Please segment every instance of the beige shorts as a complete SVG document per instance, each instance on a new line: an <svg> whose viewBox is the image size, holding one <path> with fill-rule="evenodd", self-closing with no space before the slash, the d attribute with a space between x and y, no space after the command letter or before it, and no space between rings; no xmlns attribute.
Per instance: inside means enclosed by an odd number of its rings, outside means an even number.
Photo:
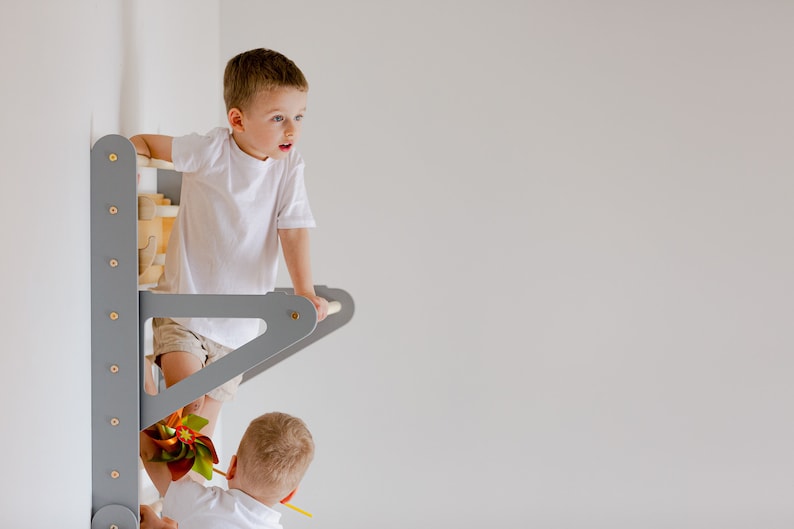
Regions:
<svg viewBox="0 0 794 529"><path fill-rule="evenodd" d="M153 334L153 361L159 366L159 359L161 355L171 352L182 351L189 353L197 357L201 362L203 367L223 357L233 350L198 334L194 333L178 323L168 318L152 318ZM240 375L207 393L207 396L219 401L228 401L233 399L244 376Z"/></svg>

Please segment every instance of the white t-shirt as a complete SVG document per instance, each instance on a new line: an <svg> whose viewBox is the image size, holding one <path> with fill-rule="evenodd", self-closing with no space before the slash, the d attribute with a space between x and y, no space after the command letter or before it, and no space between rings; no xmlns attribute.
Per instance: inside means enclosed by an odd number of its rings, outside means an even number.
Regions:
<svg viewBox="0 0 794 529"><path fill-rule="evenodd" d="M237 489L226 490L214 486L206 487L186 477L170 484L164 498L162 514L175 520L181 529L282 529L280 522L281 513L261 503L252 497Z"/></svg>
<svg viewBox="0 0 794 529"><path fill-rule="evenodd" d="M304 161L295 150L284 160L259 160L243 152L232 138L231 131L225 128L215 128L206 135L195 134L173 138L172 155L175 170L183 172L179 211L169 239L164 274L155 290L161 292L187 294L264 294L275 289L279 252L278 229L309 228L316 226L310 207L304 181ZM191 330L229 347L237 348L259 335L259 319L172 318Z"/></svg>

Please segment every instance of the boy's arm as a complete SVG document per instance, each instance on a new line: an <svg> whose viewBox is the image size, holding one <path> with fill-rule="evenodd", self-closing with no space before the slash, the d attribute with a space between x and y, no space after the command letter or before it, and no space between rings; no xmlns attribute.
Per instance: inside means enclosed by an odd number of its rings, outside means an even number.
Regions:
<svg viewBox="0 0 794 529"><path fill-rule="evenodd" d="M327 316L328 310L328 301L316 295L311 272L309 230L305 228L295 228L293 229L279 229L278 232L286 265L296 294L308 298L314 304L318 314L318 321L322 321Z"/></svg>
<svg viewBox="0 0 794 529"><path fill-rule="evenodd" d="M138 154L151 158L173 162L172 157L172 136L145 134L132 136L130 140L135 147Z"/></svg>
<svg viewBox="0 0 794 529"><path fill-rule="evenodd" d="M160 449L146 433L141 432L139 436L139 444L140 456L144 467L152 482L162 497L164 497L172 480L171 474L165 462L154 462L149 461L160 453Z"/></svg>

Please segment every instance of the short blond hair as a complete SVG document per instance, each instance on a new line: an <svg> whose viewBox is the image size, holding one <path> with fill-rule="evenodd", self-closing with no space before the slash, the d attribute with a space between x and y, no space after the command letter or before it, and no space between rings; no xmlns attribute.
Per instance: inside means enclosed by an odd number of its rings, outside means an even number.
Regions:
<svg viewBox="0 0 794 529"><path fill-rule="evenodd" d="M279 52L263 48L258 48L241 53L229 60L224 71L224 98L227 112L233 108L247 110L252 101L259 93L279 88L295 88L301 91L308 91L308 83L304 75L294 62Z"/></svg>
<svg viewBox="0 0 794 529"><path fill-rule="evenodd" d="M244 488L255 495L273 497L278 502L297 487L305 474L314 456L314 444L312 436L304 422L300 419L282 412L271 412L254 419L245 431L239 446L237 456L239 477Z"/></svg>

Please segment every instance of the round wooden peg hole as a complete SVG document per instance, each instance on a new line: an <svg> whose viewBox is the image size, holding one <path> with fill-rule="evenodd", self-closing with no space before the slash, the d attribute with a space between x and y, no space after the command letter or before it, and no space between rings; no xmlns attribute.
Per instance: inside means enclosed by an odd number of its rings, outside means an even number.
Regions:
<svg viewBox="0 0 794 529"><path fill-rule="evenodd" d="M300 314L297 312L292 312L291 317L293 320L297 320L300 318Z"/></svg>
<svg viewBox="0 0 794 529"><path fill-rule="evenodd" d="M114 162L118 160L118 158L117 154L113 153L112 152L109 156L109 160L112 162Z"/></svg>
<svg viewBox="0 0 794 529"><path fill-rule="evenodd" d="M110 424L113 426L118 426L120 423L119 419L115 417L114 417L110 420Z"/></svg>
<svg viewBox="0 0 794 529"><path fill-rule="evenodd" d="M114 364L110 366L109 371L114 374L118 373L119 371L119 366Z"/></svg>
<svg viewBox="0 0 794 529"><path fill-rule="evenodd" d="M110 259L109 262L109 266L113 268L117 267L119 264L118 260L116 259Z"/></svg>
<svg viewBox="0 0 794 529"><path fill-rule="evenodd" d="M116 312L114 311L109 314L110 319L114 321L118 319L119 318L119 314Z"/></svg>
<svg viewBox="0 0 794 529"><path fill-rule="evenodd" d="M110 206L108 210L111 215L114 215L118 213L118 208L115 206Z"/></svg>
<svg viewBox="0 0 794 529"><path fill-rule="evenodd" d="M120 477L120 473L116 470L113 470L110 474L110 475L112 479L116 479Z"/></svg>

